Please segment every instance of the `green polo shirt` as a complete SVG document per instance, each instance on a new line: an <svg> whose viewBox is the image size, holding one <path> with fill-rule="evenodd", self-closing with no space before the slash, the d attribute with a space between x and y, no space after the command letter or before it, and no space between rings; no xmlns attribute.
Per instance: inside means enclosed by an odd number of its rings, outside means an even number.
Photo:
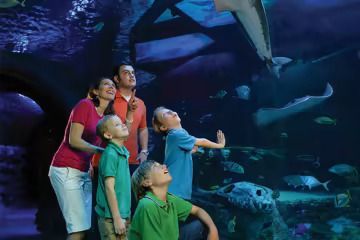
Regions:
<svg viewBox="0 0 360 240"><path fill-rule="evenodd" d="M106 196L105 189L105 177L115 177L115 191L118 204L118 208L120 212L122 218L130 218L131 194L131 180L128 162L129 154L128 150L123 146L119 146L115 144L110 141L101 156L99 164L99 170L98 187L96 197L96 203L95 210L97 214L101 217L106 218L112 218L112 216L108 203Z"/></svg>
<svg viewBox="0 0 360 240"><path fill-rule="evenodd" d="M135 212L131 225L129 233L129 240L178 240L179 236L179 221L185 221L192 209L192 204L180 198L168 193L167 196L167 202L162 201L150 192L147 192L144 198L140 200Z"/></svg>

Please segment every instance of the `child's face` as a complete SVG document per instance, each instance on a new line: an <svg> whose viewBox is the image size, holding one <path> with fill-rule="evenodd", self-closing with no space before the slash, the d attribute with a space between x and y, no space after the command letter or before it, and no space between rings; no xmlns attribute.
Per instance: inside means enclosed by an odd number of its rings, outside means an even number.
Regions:
<svg viewBox="0 0 360 240"><path fill-rule="evenodd" d="M181 120L177 113L169 109L163 108L165 109L161 109L157 114L157 118L161 123L163 126L160 127L160 131L161 130L164 131L178 126L181 121ZM162 130L161 127L163 128Z"/></svg>
<svg viewBox="0 0 360 240"><path fill-rule="evenodd" d="M126 124L122 123L121 119L117 116L114 116L106 122L106 125L107 129L105 133L106 134L111 138L109 139L123 139L128 137L129 133Z"/></svg>
<svg viewBox="0 0 360 240"><path fill-rule="evenodd" d="M149 176L149 180L151 181L151 185L154 186L158 186L167 185L171 182L172 178L167 169L166 165L158 164L160 163L155 163L152 167Z"/></svg>

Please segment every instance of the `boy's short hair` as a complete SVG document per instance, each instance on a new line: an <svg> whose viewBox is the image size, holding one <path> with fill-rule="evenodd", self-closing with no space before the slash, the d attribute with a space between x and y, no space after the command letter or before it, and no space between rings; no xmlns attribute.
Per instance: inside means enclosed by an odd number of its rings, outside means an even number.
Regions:
<svg viewBox="0 0 360 240"><path fill-rule="evenodd" d="M163 131L159 128L163 125L158 118L158 112L164 109L166 109L165 107L161 106L160 106L156 108L153 113L152 124L153 128L155 132L164 134L165 136L166 132L167 131Z"/></svg>
<svg viewBox="0 0 360 240"><path fill-rule="evenodd" d="M144 197L146 193L146 192L150 190L150 187L143 186L143 184L144 180L148 179L152 167L156 162L152 160L147 160L143 162L142 162L134 172L132 175L131 180L132 189L134 193L135 197L136 202L137 201Z"/></svg>
<svg viewBox="0 0 360 240"><path fill-rule="evenodd" d="M110 140L106 138L105 139L104 133L108 130L107 125L108 122L111 118L117 116L113 114L110 115L106 115L101 119L98 122L96 128L96 133L102 140L106 142Z"/></svg>

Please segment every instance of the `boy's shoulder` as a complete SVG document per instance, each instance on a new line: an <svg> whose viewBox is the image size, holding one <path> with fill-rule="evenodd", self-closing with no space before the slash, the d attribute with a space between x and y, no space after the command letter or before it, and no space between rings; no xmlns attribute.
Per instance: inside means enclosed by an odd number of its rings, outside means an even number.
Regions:
<svg viewBox="0 0 360 240"><path fill-rule="evenodd" d="M157 211L157 209L159 206L155 200L150 198L146 196L141 199L140 200L137 207L140 211L144 211L148 212Z"/></svg>
<svg viewBox="0 0 360 240"><path fill-rule="evenodd" d="M168 132L167 136L170 137L188 136L190 134L183 128L178 128L174 129L170 129Z"/></svg>
<svg viewBox="0 0 360 240"><path fill-rule="evenodd" d="M129 153L125 146L120 146L116 145L113 143L109 142L105 148L104 152L101 154L119 156L125 157L128 157Z"/></svg>
<svg viewBox="0 0 360 240"><path fill-rule="evenodd" d="M107 144L107 145L101 155L102 156L113 155L117 155L117 153L115 149L111 144Z"/></svg>

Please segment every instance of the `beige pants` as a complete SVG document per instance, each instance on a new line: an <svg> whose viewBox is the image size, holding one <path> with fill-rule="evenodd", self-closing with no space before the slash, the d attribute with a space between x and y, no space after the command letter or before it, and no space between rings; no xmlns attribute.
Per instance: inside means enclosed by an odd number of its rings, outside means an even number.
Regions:
<svg viewBox="0 0 360 240"><path fill-rule="evenodd" d="M104 218L98 217L98 224L101 240L128 240L127 235L130 225L130 220L128 219L122 219L125 224L126 228L126 233L121 235L117 235L115 232L113 223L113 219L109 218Z"/></svg>

